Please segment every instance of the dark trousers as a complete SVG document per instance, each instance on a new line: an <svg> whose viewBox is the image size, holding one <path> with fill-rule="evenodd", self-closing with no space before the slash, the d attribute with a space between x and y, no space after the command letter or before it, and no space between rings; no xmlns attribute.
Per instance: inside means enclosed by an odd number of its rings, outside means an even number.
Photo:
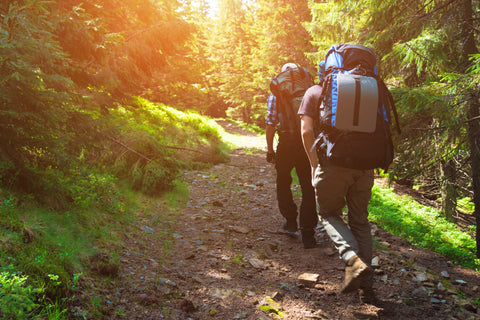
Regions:
<svg viewBox="0 0 480 320"><path fill-rule="evenodd" d="M297 206L294 201L291 188L292 181L291 170L295 168L301 188L302 194L299 216L299 225L301 230L312 230L317 226L318 220L316 209L315 191L312 185L310 164L302 143L300 135L296 136L281 134L279 137L279 141L276 152L275 166L277 175L276 184L278 205L281 214L288 221L296 221L297 217Z"/></svg>

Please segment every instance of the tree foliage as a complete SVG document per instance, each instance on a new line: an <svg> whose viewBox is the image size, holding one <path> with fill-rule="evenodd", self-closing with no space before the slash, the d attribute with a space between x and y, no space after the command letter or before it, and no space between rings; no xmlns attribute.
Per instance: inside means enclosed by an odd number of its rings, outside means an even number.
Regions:
<svg viewBox="0 0 480 320"><path fill-rule="evenodd" d="M191 41L195 26L182 16L181 3L174 0L162 1L136 0L74 1L24 0L0 4L0 39L0 110L2 117L0 128L1 141L0 146L1 154L0 177L3 186L34 194L38 199L57 198L54 203L68 202L75 198L74 189L66 184L79 182L71 173L86 170L88 166L101 167L102 163L95 162L111 143L110 137L118 137L120 130L112 113L121 105L136 106L129 103L134 95L143 95L155 101L173 102L181 108L193 100L184 92L202 83L201 76L190 69L194 58L194 45ZM143 186L138 189L159 190L172 185L176 165L168 162L157 163L154 158L149 164L136 165L137 178L144 182L148 174L154 178L149 183L159 186L151 188ZM156 142L157 150L165 150L161 142ZM204 99L202 94L197 94L196 99ZM165 166L160 176L159 165ZM156 162L156 170L151 169Z"/></svg>
<svg viewBox="0 0 480 320"><path fill-rule="evenodd" d="M310 13L306 1L299 1L292 3L288 1L254 1L244 2L236 0L221 0L219 16L212 21L211 34L207 37L208 53L212 60L212 74L214 78L213 85L218 96L224 100L224 109L228 110L228 115L232 118L263 126L266 112L266 102L271 78L280 71L281 66L287 62L295 62L309 69L315 74L314 66L306 57L305 52L313 51L313 47L310 43L310 37L303 26L303 22L310 20Z"/></svg>

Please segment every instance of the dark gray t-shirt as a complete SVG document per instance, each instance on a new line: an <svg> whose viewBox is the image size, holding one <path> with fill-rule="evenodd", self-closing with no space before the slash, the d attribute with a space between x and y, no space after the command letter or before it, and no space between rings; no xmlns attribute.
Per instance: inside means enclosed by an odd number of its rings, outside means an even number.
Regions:
<svg viewBox="0 0 480 320"><path fill-rule="evenodd" d="M318 116L318 109L317 111L318 102L322 92L322 87L319 85L314 85L308 89L305 93L298 111L298 115L306 115L311 117L316 120Z"/></svg>

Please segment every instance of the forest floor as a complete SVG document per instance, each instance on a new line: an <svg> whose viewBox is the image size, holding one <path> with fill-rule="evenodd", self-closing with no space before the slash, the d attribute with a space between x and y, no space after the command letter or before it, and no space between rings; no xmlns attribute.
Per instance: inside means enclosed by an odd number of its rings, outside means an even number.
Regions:
<svg viewBox="0 0 480 320"><path fill-rule="evenodd" d="M243 145L231 153L229 163L216 165L209 169L184 173L189 187L190 197L187 205L175 214L171 222L174 233L172 242L167 245L160 233L155 216L145 216L135 235L126 240L124 252L120 258L120 268L117 278L102 292L109 305L104 319L342 319L480 319L480 274L452 263L440 255L413 246L372 224L375 270L374 287L380 300L376 305L361 304L357 293L340 294L339 289L344 277L344 266L320 225L317 229L318 247L305 250L298 238L280 232L283 219L278 211L275 192L275 168L265 161L265 140L230 124L222 123L227 131L242 134ZM165 250L170 252L164 260Z"/></svg>

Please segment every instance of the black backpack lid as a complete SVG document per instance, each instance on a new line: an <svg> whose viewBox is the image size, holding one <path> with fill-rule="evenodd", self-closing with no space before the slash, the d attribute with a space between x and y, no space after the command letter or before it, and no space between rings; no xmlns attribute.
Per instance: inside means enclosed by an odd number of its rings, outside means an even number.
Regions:
<svg viewBox="0 0 480 320"><path fill-rule="evenodd" d="M353 68L359 65L362 65L370 69L374 70L376 63L376 55L372 49L362 46L358 45L346 44L340 44L336 46L336 51L342 55L343 57L344 68L348 69Z"/></svg>

